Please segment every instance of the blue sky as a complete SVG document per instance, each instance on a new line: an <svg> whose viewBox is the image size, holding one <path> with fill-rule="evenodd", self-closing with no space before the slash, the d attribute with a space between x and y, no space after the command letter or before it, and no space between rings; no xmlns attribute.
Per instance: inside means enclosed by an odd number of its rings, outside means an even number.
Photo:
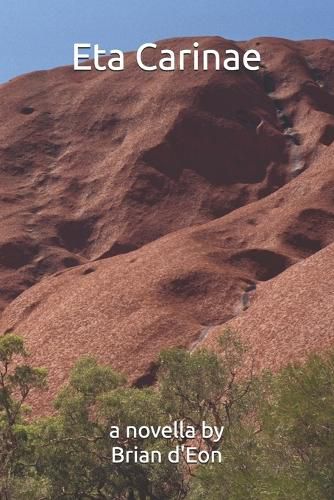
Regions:
<svg viewBox="0 0 334 500"><path fill-rule="evenodd" d="M118 48L122 50L136 49L141 43L177 36L198 35L220 35L230 39L241 40L266 35L286 37L294 39L317 38L333 38L334 30L334 0L173 0L169 1L161 0L0 0L0 83L14 76L34 70L72 63L73 44L77 42L98 43L105 49Z"/></svg>

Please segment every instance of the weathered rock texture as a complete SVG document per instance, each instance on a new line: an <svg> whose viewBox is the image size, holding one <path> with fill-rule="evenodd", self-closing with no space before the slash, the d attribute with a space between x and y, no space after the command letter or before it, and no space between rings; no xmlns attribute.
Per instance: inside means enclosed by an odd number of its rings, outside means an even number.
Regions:
<svg viewBox="0 0 334 500"><path fill-rule="evenodd" d="M301 42L264 38L236 44L240 51L255 46L263 56L261 72L206 72L144 73L137 68L133 53L127 56L127 70L121 73L76 73L69 67L22 76L0 87L0 307L5 309L0 320L1 333L13 330L25 336L34 362L50 368L50 395L64 382L74 361L83 354L91 354L125 372L139 386L154 379L154 363L161 348L179 344L191 349L215 339L217 328L237 316L230 324L243 331L260 358L260 366L276 366L315 347L320 350L331 343L330 325L334 323L333 277L329 281L333 260L332 247L325 248L334 241L334 42L324 40ZM200 38L200 47L224 50L234 45L220 38ZM179 39L160 43L176 50L190 46L193 40ZM285 348L276 354L272 338ZM307 305L312 296L317 314ZM301 314L302 303L310 314Z"/></svg>

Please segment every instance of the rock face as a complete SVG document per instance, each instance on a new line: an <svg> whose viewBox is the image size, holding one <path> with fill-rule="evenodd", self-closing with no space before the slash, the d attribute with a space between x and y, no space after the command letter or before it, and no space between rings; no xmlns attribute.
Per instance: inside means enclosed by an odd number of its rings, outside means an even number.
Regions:
<svg viewBox="0 0 334 500"><path fill-rule="evenodd" d="M224 327L229 327L239 334L244 343L249 345L248 360L254 359L255 369L260 370L264 368L279 369L290 361L302 361L311 352L316 352L334 347L334 290L333 286L334 278L334 243L321 251L290 268L270 282L261 285L251 301L249 309L243 314L227 323ZM201 345L216 349L216 341L221 333L221 328L216 327Z"/></svg>
<svg viewBox="0 0 334 500"><path fill-rule="evenodd" d="M25 335L34 362L50 368L50 395L55 392L78 357L89 353L127 373L131 381L140 385L153 382L156 356L162 348L180 344L191 349L215 337L216 326L224 323L250 317L257 304L265 300L265 291L282 279L282 295L297 294L289 277L296 268L307 274L321 259L333 260L333 251L322 250L334 241L334 41L291 42L286 40L265 38L234 44L219 38L201 38L199 47L223 50L234 46L241 50L257 47L262 56L261 72L206 72L144 73L137 68L133 54L128 54L124 73L76 73L68 67L26 75L0 86L0 306L4 311L0 320L1 333L14 330ZM323 292L334 307L324 272L312 285L320 293L314 294L317 310L321 311ZM327 347L328 310L323 323L317 318L317 347ZM192 39L162 41L159 45L177 50L191 46ZM296 327L300 335L307 335L302 319ZM294 352L293 338L299 334L292 330L290 354ZM302 303L291 299L292 307L300 308ZM261 313L255 313L254 321L262 322ZM262 344L260 336L253 341Z"/></svg>

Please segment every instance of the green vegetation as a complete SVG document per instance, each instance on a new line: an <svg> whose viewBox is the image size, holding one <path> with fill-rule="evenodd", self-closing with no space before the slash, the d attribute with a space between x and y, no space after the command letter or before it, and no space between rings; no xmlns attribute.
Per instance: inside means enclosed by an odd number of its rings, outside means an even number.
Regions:
<svg viewBox="0 0 334 500"><path fill-rule="evenodd" d="M44 390L46 386L46 371L29 366L22 339L10 334L0 337L0 500L102 499L157 500L163 499L262 500L273 499L318 500L334 498L334 352L323 357L313 356L303 365L289 366L276 375L266 373L256 380L251 373L238 377L245 349L229 331L221 339L222 356L200 349L192 354L182 349L174 349L163 352L160 357L159 379L155 388L140 389L129 387L123 377L89 357L80 360L73 369L67 384L60 392L55 402L56 414L50 417L34 420L26 405L31 392ZM187 464L183 458L176 464L167 461L167 452L190 442L181 434L167 439L126 435L127 426L164 426L177 421L196 429L196 438L190 441L195 450L221 451L224 461L193 466ZM113 463L112 454L115 447L131 452L138 450L142 453L157 450L161 452L161 463L129 462ZM219 440L199 435L203 420L212 426L224 427L224 433ZM120 432L108 435L116 425Z"/></svg>
<svg viewBox="0 0 334 500"><path fill-rule="evenodd" d="M37 483L43 482L32 465L34 458L34 453L30 441L31 434L29 426L24 419L28 409L24 404L32 389L42 389L46 383L46 370L35 368L23 363L27 357L22 338L12 335L0 336L0 499L6 499L14 498L13 491L19 492L22 483L24 483L24 488L28 493L29 489L37 487ZM17 363L13 366L14 358Z"/></svg>

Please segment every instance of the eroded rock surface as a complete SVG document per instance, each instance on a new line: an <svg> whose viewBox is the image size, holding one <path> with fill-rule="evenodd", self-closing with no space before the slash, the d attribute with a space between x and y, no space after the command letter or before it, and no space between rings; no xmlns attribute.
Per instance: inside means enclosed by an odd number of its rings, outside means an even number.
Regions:
<svg viewBox="0 0 334 500"><path fill-rule="evenodd" d="M293 309L295 289L289 273L300 269L306 274L299 284L302 297L311 282L316 291L313 297L320 311L326 300L334 302L324 271L317 280L307 273L321 261L332 262L331 244L334 240L334 107L334 42L326 41L293 42L280 39L261 38L235 45L241 50L255 46L262 54L261 72L184 72L148 74L137 69L133 54L127 55L127 70L121 73L76 73L69 67L22 76L0 87L0 308L5 309L0 320L1 332L15 331L25 336L34 363L48 367L50 375L50 398L65 380L74 361L83 354L91 354L127 374L139 387L154 380L155 361L161 348L179 345L192 349L214 338L217 325L240 325L244 316L252 324L253 299L262 302L260 290L269 290L278 283ZM328 345L328 311L318 318L315 341L320 350ZM200 38L200 47L223 49L232 44L220 38ZM301 318L289 337L290 354L294 352L293 335L313 335ZM160 42L174 50L190 45L192 38ZM271 349L267 357L261 354L264 366L272 363ZM249 336L262 350L264 338ZM281 328L277 315L270 332ZM266 323L260 313L256 312L253 321ZM300 348L307 352L311 343L305 341ZM291 358L286 347L281 360ZM48 409L48 399L39 407Z"/></svg>

